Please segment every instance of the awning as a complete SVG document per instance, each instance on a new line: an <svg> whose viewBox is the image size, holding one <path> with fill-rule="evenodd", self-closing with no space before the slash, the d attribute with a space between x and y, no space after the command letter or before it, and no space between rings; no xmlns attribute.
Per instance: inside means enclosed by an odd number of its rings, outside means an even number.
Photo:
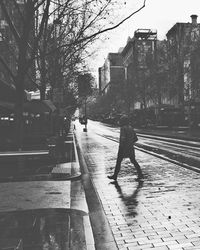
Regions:
<svg viewBox="0 0 200 250"><path fill-rule="evenodd" d="M45 101L37 100L32 100L30 101L25 103L24 106L24 111L27 112L35 114L50 113L55 111L56 109L56 108L53 103L49 100L43 100ZM15 109L15 104L10 102L6 102L0 101L0 115L7 115L13 113L14 113Z"/></svg>
<svg viewBox="0 0 200 250"><path fill-rule="evenodd" d="M24 107L24 111L27 112L29 112L35 114L50 113L55 111L56 109L56 108L53 103L49 100L45 100L41 101L42 100L36 100L36 99L25 103Z"/></svg>

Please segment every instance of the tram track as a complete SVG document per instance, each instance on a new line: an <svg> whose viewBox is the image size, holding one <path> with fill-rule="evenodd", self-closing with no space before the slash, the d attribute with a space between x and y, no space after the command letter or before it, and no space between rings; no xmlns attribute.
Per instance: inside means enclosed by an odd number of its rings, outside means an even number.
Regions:
<svg viewBox="0 0 200 250"><path fill-rule="evenodd" d="M137 135L142 138L146 138L160 141L165 141L169 143L174 143L178 145L181 145L188 146L196 148L200 148L200 141L198 140L194 141L193 139L192 141L187 139L182 139L174 138L170 137L170 138L163 135L162 136L158 135L149 134L137 132Z"/></svg>
<svg viewBox="0 0 200 250"><path fill-rule="evenodd" d="M187 144L182 143L184 144L179 143L183 140L178 140L170 138L164 138L157 136L155 139L161 141L159 142L166 141L172 144L177 145L177 144L186 147L186 149L191 149L196 151L194 152L198 152L198 155L196 156L186 155L185 152L177 152L177 153L173 150L166 150L159 148L155 146L149 146L142 143L137 142L135 145L135 149L151 155L155 157L159 158L172 163L199 173L200 173L200 157L198 157L199 154L200 156L200 151L198 148L198 141L193 144L194 142L187 142ZM116 137L112 136L99 134L101 136L109 140L119 143L118 139ZM138 134L138 137L154 139L154 137L154 136L144 135L146 136ZM175 150L177 150L177 147L175 147Z"/></svg>

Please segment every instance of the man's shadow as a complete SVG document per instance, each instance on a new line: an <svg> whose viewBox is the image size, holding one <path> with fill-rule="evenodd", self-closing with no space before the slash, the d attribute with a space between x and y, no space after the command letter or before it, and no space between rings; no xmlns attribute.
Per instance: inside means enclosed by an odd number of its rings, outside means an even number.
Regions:
<svg viewBox="0 0 200 250"><path fill-rule="evenodd" d="M136 208L137 208L139 202L138 199L138 195L140 191L143 186L144 181L143 180L139 180L136 187L133 192L134 193L129 194L129 195L124 193L121 187L117 181L110 182L115 186L115 187L117 191L120 195L121 200L123 201L128 211L128 215L131 216L135 217L137 214Z"/></svg>

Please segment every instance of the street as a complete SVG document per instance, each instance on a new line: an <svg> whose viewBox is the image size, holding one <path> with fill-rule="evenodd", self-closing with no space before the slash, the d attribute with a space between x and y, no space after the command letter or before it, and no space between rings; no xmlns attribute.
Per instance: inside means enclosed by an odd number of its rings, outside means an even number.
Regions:
<svg viewBox="0 0 200 250"><path fill-rule="evenodd" d="M142 134L140 136L140 142L135 144L140 148L143 148L150 151L153 151L159 154L165 155L173 159L177 160L181 163L185 163L193 166L199 168L200 158L200 142L194 141L190 139L189 140L179 139L175 139L168 137L151 136Z"/></svg>
<svg viewBox="0 0 200 250"><path fill-rule="evenodd" d="M200 38L199 1L171 1L126 0L122 1L112 0L69 1L61 0L0 0L0 194L0 250L151 250L187 250L200 249L200 75Z"/></svg>
<svg viewBox="0 0 200 250"><path fill-rule="evenodd" d="M123 161L118 180L116 183L112 183L106 176L113 173L117 154L118 146L117 142L108 138L119 136L119 129L101 124L103 123L88 121L88 132L83 132L83 128L77 120L75 123L76 129L75 131L77 140L85 160L92 181L96 190L113 234L118 248L123 249L183 249L187 250L192 249L199 249L200 243L200 222L199 217L200 187L199 181L200 177L198 173L192 171L140 151L136 150L136 158L142 168L144 175L144 181L140 182L136 181L137 176L134 168L128 159Z"/></svg>

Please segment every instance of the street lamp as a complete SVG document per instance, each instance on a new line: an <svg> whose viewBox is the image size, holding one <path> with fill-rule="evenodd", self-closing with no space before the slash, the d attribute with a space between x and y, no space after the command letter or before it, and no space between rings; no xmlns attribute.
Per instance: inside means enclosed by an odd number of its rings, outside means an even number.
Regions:
<svg viewBox="0 0 200 250"><path fill-rule="evenodd" d="M85 128L83 128L83 132L87 132L87 114L86 110L87 112L86 107L86 99L87 99L85 96L85 121L84 119Z"/></svg>

